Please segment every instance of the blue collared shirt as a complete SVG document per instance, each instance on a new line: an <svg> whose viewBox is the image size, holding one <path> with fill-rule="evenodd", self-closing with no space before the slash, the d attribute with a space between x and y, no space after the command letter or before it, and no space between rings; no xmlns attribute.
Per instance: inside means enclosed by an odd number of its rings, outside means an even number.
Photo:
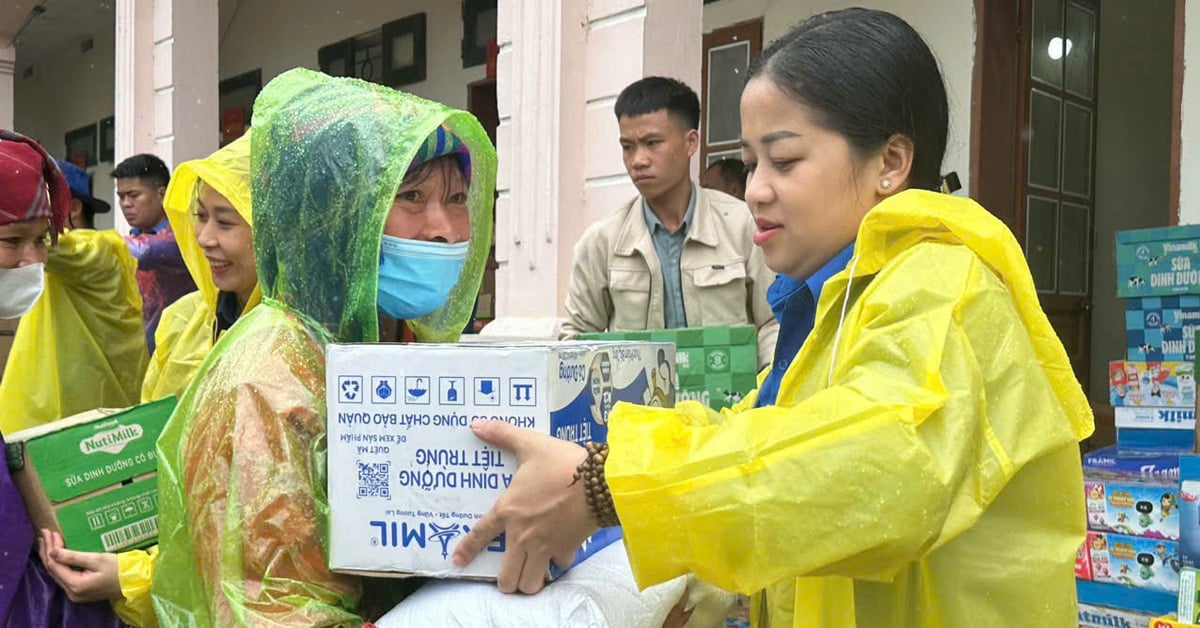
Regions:
<svg viewBox="0 0 1200 628"><path fill-rule="evenodd" d="M131 226L130 233L135 236L144 234L155 234L169 227L170 226L169 219L165 218L162 221L149 230L144 230Z"/></svg>
<svg viewBox="0 0 1200 628"><path fill-rule="evenodd" d="M760 387L756 403L759 408L775 404L780 384L784 374L814 327L816 308L824 283L831 277L844 269L854 254L853 242L806 280L799 281L780 274L768 289L767 299L780 326L771 370Z"/></svg>
<svg viewBox="0 0 1200 628"><path fill-rule="evenodd" d="M653 212L644 197L642 204L645 222L650 232L655 251L659 258L664 284L664 324L667 329L682 328L687 326L687 322L682 290L680 261L688 230L693 220L697 198L697 192L693 183L689 204L682 222L677 230L672 232L665 227Z"/></svg>

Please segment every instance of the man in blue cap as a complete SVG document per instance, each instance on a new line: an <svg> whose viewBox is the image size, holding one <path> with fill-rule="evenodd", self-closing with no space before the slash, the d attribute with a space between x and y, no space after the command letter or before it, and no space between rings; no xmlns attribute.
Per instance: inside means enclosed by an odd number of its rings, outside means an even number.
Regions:
<svg viewBox="0 0 1200 628"><path fill-rule="evenodd" d="M111 205L105 201L92 197L89 175L82 169L70 162L63 160L56 160L68 183L73 200L72 206L67 225L74 229L94 229L94 215L111 212Z"/></svg>

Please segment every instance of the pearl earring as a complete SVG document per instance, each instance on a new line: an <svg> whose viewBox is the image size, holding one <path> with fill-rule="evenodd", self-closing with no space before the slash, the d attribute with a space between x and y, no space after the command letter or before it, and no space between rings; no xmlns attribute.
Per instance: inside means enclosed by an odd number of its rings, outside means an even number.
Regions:
<svg viewBox="0 0 1200 628"><path fill-rule="evenodd" d="M883 180L881 184L884 189L890 189L891 185L890 180Z"/></svg>

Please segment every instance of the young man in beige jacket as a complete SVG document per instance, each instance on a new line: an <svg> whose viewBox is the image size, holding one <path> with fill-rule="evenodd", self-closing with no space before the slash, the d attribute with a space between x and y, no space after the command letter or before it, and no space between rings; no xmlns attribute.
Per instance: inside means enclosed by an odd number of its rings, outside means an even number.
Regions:
<svg viewBox="0 0 1200 628"><path fill-rule="evenodd" d="M752 243L755 224L746 204L726 194L696 186L689 176L690 161L698 149L699 101L694 91L678 80L649 76L624 88L615 105L625 167L640 195L609 216L591 225L575 247L573 274L566 306L569 318L566 328L568 335L597 331L619 331L744 324L757 326L759 365L764 367L772 358L778 326L765 297L775 275L766 268L761 250Z"/></svg>

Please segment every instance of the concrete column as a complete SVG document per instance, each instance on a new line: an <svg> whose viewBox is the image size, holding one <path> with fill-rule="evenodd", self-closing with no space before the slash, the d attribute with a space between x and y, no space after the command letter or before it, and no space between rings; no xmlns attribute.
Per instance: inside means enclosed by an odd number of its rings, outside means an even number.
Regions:
<svg viewBox="0 0 1200 628"><path fill-rule="evenodd" d="M499 5L497 94L500 122L497 138L499 160L497 222L497 316L562 316L571 273L573 247L588 224L611 212L637 194L622 165L613 106L620 89L643 76L658 74L679 78L699 91L702 41L702 5L694 0L594 0L590 3L549 0L502 0Z"/></svg>
<svg viewBox="0 0 1200 628"><path fill-rule="evenodd" d="M14 92L15 46L0 47L0 128L7 129L13 129L14 123Z"/></svg>
<svg viewBox="0 0 1200 628"><path fill-rule="evenodd" d="M115 113L115 163L143 151L156 154L172 168L179 162L208 155L219 146L218 87L218 11L216 3L187 2L183 0L116 0ZM114 216L118 231L127 232L128 227L119 211Z"/></svg>

